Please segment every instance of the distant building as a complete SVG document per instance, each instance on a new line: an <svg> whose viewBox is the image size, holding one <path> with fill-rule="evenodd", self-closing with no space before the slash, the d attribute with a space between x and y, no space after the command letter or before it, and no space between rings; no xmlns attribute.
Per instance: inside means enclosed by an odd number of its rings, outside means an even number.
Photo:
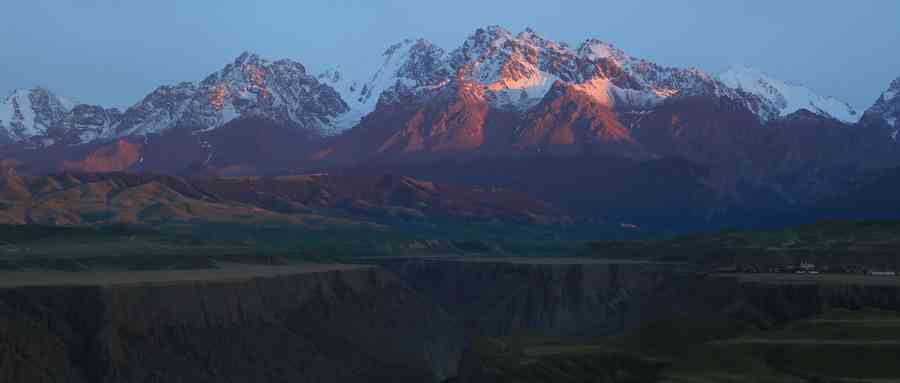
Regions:
<svg viewBox="0 0 900 383"><path fill-rule="evenodd" d="M868 274L874 276L897 276L897 272L893 271L869 271Z"/></svg>
<svg viewBox="0 0 900 383"><path fill-rule="evenodd" d="M795 272L797 274L819 274L819 271L817 269L815 264L806 262L801 262L799 266Z"/></svg>

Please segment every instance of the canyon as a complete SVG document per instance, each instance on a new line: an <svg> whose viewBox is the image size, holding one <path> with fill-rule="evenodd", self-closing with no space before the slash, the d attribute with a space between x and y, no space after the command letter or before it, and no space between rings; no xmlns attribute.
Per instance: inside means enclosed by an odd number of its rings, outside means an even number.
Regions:
<svg viewBox="0 0 900 383"><path fill-rule="evenodd" d="M776 282L703 274L682 265L578 258L436 258L420 259L381 259L370 265L313 264L280 266L222 264L219 269L158 272L112 272L66 273L4 272L0 288L0 379L7 381L51 382L262 381L439 381L456 376L464 350L473 339L525 332L547 336L592 337L619 334L650 321L676 314L707 318L722 316L748 321L764 328L815 315L828 307L900 309L900 285L847 281L830 283Z"/></svg>

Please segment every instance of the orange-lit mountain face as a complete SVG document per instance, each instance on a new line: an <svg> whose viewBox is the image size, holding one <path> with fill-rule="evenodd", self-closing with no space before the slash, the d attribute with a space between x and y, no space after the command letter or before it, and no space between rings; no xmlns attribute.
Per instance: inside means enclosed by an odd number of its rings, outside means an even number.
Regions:
<svg viewBox="0 0 900 383"><path fill-rule="evenodd" d="M205 175L281 175L311 170L367 168L374 172L398 172L448 160L478 168L492 161L507 166L494 174L467 178L457 169L437 166L433 172L416 172L428 178L484 184L518 185L531 190L554 173L589 175L589 169L617 179L593 180L594 184L617 183L640 187L621 178L647 179L647 174L689 174L683 193L705 193L704 197L688 196L678 201L714 200L712 210L759 203L797 204L841 192L870 170L900 165L900 147L896 143L896 81L856 125L846 119L856 113L842 103L784 83L749 69L733 70L718 78L697 70L664 66L630 55L608 43L589 38L575 48L543 38L530 29L515 35L499 27L480 28L450 52L424 40L405 40L386 49L382 64L363 79L349 78L337 69L312 76L302 64L288 60L270 61L248 53L199 82L160 87L125 112L88 105L74 105L42 89L18 92L3 102L0 112L0 156L6 173L37 174L60 171L108 172L118 171ZM522 181L518 168L536 158L562 166ZM808 99L814 110L794 109ZM692 165L674 165L673 158L689 161ZM571 191L575 184L557 183L558 187ZM625 168L646 174L630 175L620 172ZM572 157L586 164L572 164Z"/></svg>
<svg viewBox="0 0 900 383"><path fill-rule="evenodd" d="M558 80L542 101L528 112L516 130L514 147L521 150L578 153L598 153L618 155L635 158L647 158L648 154L642 151L641 145L633 138L631 132L622 122L619 115L602 95L604 88L592 83L587 85L565 85Z"/></svg>

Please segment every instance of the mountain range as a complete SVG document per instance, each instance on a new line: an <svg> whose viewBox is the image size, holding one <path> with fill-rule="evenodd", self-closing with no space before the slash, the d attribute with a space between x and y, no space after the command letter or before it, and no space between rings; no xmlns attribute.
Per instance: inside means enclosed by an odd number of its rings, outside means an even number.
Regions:
<svg viewBox="0 0 900 383"><path fill-rule="evenodd" d="M546 39L530 29L515 34L493 25L478 29L451 51L422 39L401 41L384 51L382 64L363 79L351 78L335 68L315 75L295 60L270 61L248 52L201 81L161 86L127 110L74 104L42 88L17 91L0 103L0 169L13 173L37 175L58 172L148 172L195 176L282 175L324 170L352 174L391 173L450 183L513 187L576 210L605 214L644 211L678 217L686 214L703 219L735 209L805 205L846 193L880 170L900 166L897 122L900 117L900 78L893 82L872 107L860 113L844 102L774 78L751 68L737 67L715 76L694 68L669 67L632 56L609 43L589 38L576 47Z"/></svg>

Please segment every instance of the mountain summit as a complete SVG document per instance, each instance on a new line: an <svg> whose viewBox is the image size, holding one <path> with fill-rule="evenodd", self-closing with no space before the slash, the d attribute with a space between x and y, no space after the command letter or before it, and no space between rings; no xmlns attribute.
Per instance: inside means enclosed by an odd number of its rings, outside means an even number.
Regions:
<svg viewBox="0 0 900 383"><path fill-rule="evenodd" d="M323 136L337 132L337 117L349 111L348 106L332 88L319 82L315 77L308 74L302 64L289 60L269 61L246 51L221 70L210 75L198 84L187 82L175 85L159 87L137 104L126 111L121 121L116 124L116 133L121 136L161 133L176 128L182 128L194 131L204 131L218 128L236 119L254 117L268 119L278 124L309 130Z"/></svg>
<svg viewBox="0 0 900 383"><path fill-rule="evenodd" d="M97 106L76 104L55 94L46 88L36 87L31 89L17 90L0 102L0 142L15 142L34 147L41 147L57 143L74 144L89 142L99 138L109 137L111 133L111 123L121 114L115 109L107 109Z"/></svg>
<svg viewBox="0 0 900 383"><path fill-rule="evenodd" d="M865 125L878 127L887 130L894 141L900 142L900 76L893 81L885 92L883 92L873 106L865 112L860 122Z"/></svg>
<svg viewBox="0 0 900 383"><path fill-rule="evenodd" d="M424 39L406 39L395 44L386 49L382 56L382 63L369 78L357 79L346 77L339 69L330 69L318 76L319 80L335 89L349 106L350 111L341 117L341 128L350 128L375 109L382 96L393 100L404 94L412 94L417 88L433 86L451 73L442 61L446 51Z"/></svg>
<svg viewBox="0 0 900 383"><path fill-rule="evenodd" d="M387 48L367 76L356 78L336 68L312 75L303 64L290 60L271 61L247 51L201 81L161 86L124 112L87 105L74 105L41 88L16 92L0 104L0 160L28 174L57 170L104 171L121 170L169 173L274 174L375 162L414 162L425 159L509 157L538 155L583 156L605 155L639 162L675 156L713 167L716 187L733 191L744 184L768 184L773 172L805 171L820 166L874 166L889 162L899 148L886 135L897 137L900 79L892 84L859 125L878 125L887 131L844 129L856 120L856 112L845 103L784 82L749 68L736 68L715 77L698 69L666 66L632 55L608 42L590 38L575 46L545 38L529 28L515 34L497 25L476 29L454 48L446 50L424 39L405 39ZM764 129L771 125L791 129Z"/></svg>

